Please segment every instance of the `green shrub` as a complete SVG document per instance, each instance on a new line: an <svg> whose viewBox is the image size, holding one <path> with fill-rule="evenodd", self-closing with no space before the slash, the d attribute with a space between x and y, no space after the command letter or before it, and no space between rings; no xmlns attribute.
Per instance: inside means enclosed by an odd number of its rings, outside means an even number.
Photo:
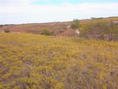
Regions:
<svg viewBox="0 0 118 89"><path fill-rule="evenodd" d="M80 26L80 21L78 20L73 20L71 27L73 29L78 29Z"/></svg>
<svg viewBox="0 0 118 89"><path fill-rule="evenodd" d="M51 32L47 29L43 29L41 33L43 35L53 35L53 32Z"/></svg>
<svg viewBox="0 0 118 89"><path fill-rule="evenodd" d="M8 29L4 29L4 30L5 33L9 33L11 31Z"/></svg>

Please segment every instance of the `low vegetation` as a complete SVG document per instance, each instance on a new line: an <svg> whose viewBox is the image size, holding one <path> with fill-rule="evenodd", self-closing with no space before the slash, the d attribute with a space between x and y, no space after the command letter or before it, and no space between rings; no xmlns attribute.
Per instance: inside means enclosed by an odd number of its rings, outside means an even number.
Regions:
<svg viewBox="0 0 118 89"><path fill-rule="evenodd" d="M73 30L79 29L80 27L80 21L76 19L77 20L73 20L71 27Z"/></svg>
<svg viewBox="0 0 118 89"><path fill-rule="evenodd" d="M79 37L88 38L86 39L91 39L104 40L111 41L115 40L113 41L118 41L118 20L113 20L116 18L103 19L105 18L93 18L90 20L80 20L82 21L77 20L73 20L71 27L72 29L77 30L77 28L80 32Z"/></svg>
<svg viewBox="0 0 118 89"><path fill-rule="evenodd" d="M65 22L60 22L44 23L40 23L28 24L12 25L1 25L0 28L0 32L11 33L25 33L38 34L52 36L64 36L69 37L67 36L72 37L80 37L88 39L106 40L109 41L118 41L118 17L114 17L102 18L104 17L97 18L93 17L90 19L86 19L82 20L74 19L73 21Z"/></svg>
<svg viewBox="0 0 118 89"><path fill-rule="evenodd" d="M8 29L4 29L4 30L5 33L9 33L11 31Z"/></svg>
<svg viewBox="0 0 118 89"><path fill-rule="evenodd" d="M42 29L42 30L41 34L44 35L48 35L49 36L53 35L53 32L51 32L47 29Z"/></svg>
<svg viewBox="0 0 118 89"><path fill-rule="evenodd" d="M90 40L79 39L73 38L60 37L46 36L41 35L23 34L13 34L7 33L9 34L0 34L0 89L118 89L118 42L113 42Z"/></svg>
<svg viewBox="0 0 118 89"><path fill-rule="evenodd" d="M84 24L84 25L80 33L81 33L80 36L81 37L89 38L92 39L90 38L96 39L109 40L109 41L114 40L118 40L118 25L117 25L112 21L107 21L107 22L100 20L102 21L97 22L99 21L95 22L92 22L92 21L88 24Z"/></svg>

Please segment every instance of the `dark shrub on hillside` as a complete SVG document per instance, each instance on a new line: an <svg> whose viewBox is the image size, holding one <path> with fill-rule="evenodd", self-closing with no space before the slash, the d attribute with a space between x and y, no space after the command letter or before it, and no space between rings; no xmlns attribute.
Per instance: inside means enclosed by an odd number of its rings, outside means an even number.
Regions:
<svg viewBox="0 0 118 89"><path fill-rule="evenodd" d="M41 33L43 35L53 35L53 32L51 32L47 29L43 29Z"/></svg>
<svg viewBox="0 0 118 89"><path fill-rule="evenodd" d="M5 33L9 33L11 31L8 29L4 29L4 30Z"/></svg>
<svg viewBox="0 0 118 89"><path fill-rule="evenodd" d="M73 20L71 27L73 29L79 29L80 25L80 21L78 20Z"/></svg>

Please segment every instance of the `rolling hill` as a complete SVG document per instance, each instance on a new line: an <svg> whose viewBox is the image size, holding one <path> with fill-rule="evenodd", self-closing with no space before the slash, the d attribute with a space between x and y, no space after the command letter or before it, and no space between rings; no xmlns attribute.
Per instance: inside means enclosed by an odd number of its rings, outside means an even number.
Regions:
<svg viewBox="0 0 118 89"><path fill-rule="evenodd" d="M44 23L38 23L28 24L12 25L1 25L0 28L0 32L4 32L5 29L9 29L11 33L28 33L37 34L41 34L42 30L46 29L47 30L50 32L53 32L53 34L51 35L56 36L66 36L73 37L77 36L78 37L78 35L76 35L75 31L71 28L71 26L73 22L74 21L69 21L71 22L60 22ZM81 25L81 27L77 29L81 29L80 28L83 30L87 29L88 25L91 24L93 25L94 23L99 23L113 21L113 23L115 23L118 27L118 17L111 17L107 18L93 18L85 20L79 20L79 21ZM99 35L100 35L101 32L100 32L95 28L102 29L98 27L100 26L95 27L93 26L93 28L89 28L89 29L93 29L95 31L91 31L94 33L86 33L88 36L88 38L94 38L98 39L100 38L96 36Z"/></svg>

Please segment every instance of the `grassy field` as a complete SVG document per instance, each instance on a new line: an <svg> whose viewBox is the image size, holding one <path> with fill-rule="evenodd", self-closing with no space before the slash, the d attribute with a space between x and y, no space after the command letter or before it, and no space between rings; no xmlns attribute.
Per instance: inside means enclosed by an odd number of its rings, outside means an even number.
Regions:
<svg viewBox="0 0 118 89"><path fill-rule="evenodd" d="M4 34L0 34L0 89L118 89L118 42L115 42L111 41L111 42L95 40L88 40L76 38L59 37L47 36L40 35L24 34L13 34L8 33Z"/></svg>

